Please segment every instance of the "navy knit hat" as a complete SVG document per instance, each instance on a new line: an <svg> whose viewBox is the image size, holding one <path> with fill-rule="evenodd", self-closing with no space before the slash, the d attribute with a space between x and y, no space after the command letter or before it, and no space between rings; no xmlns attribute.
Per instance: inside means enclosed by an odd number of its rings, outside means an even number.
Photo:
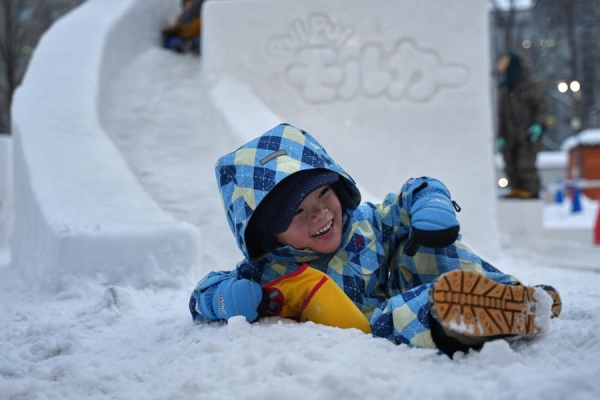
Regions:
<svg viewBox="0 0 600 400"><path fill-rule="evenodd" d="M339 180L339 175L331 171L320 169L314 170L306 170L297 172L287 177L278 184L275 187L265 198L259 206L259 209L252 219L257 218L254 222L256 231L269 234L279 234L285 232L289 227L294 217L299 206L306 197L312 192L320 187L334 183Z"/></svg>

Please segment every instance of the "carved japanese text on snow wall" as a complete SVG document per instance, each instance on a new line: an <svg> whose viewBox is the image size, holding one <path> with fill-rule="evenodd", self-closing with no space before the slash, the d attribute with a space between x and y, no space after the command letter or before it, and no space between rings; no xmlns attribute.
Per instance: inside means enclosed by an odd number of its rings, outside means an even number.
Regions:
<svg viewBox="0 0 600 400"><path fill-rule="evenodd" d="M393 101L409 100L415 102L427 102L437 95L442 89L455 88L465 84L468 76L467 66L454 63L445 63L435 50L420 47L416 41L410 38L398 38L389 50L381 42L373 41L359 45L354 28L333 23L327 14L311 14L304 20L297 19L293 21L287 33L273 37L267 43L267 53L285 64L285 80L298 91L301 97L308 103L317 104L329 103L342 100L351 100L361 96L367 98L386 98Z"/></svg>

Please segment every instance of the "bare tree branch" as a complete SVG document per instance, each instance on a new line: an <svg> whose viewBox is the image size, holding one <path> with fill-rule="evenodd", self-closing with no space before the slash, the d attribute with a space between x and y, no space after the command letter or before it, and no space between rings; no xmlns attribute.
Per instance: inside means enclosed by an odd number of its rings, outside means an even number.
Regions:
<svg viewBox="0 0 600 400"><path fill-rule="evenodd" d="M85 0L0 0L0 89L0 133L10 132L10 109L14 92L22 80L33 50L36 46L41 36L59 14L61 15L82 3Z"/></svg>

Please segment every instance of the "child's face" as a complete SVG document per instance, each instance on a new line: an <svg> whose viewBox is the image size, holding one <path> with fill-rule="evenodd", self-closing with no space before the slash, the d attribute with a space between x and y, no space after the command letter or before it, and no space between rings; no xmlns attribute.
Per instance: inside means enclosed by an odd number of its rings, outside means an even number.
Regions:
<svg viewBox="0 0 600 400"><path fill-rule="evenodd" d="M339 200L332 187L328 185L317 189L310 193L303 201L300 205L292 222L288 229L283 233L276 235L276 239L282 244L289 245L297 249L302 249L309 248L316 252L323 253L330 253L336 250L339 246L341 242L342 230L342 208Z"/></svg>

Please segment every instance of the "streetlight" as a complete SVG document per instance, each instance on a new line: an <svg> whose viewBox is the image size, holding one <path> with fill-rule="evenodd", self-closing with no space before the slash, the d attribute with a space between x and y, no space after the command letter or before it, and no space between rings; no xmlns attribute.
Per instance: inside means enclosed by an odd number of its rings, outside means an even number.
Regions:
<svg viewBox="0 0 600 400"><path fill-rule="evenodd" d="M557 86L557 88L560 93L567 93L570 89L571 93L571 97L574 103L573 107L576 114L577 114L578 107L577 103L581 100L582 95L581 90L581 84L575 80L569 81L560 81ZM580 115L573 115L570 119L570 127L575 131L579 131L582 126L582 121Z"/></svg>
<svg viewBox="0 0 600 400"><path fill-rule="evenodd" d="M558 87L559 92L564 93L566 93L569 88L569 85L565 82L559 82Z"/></svg>
<svg viewBox="0 0 600 400"><path fill-rule="evenodd" d="M580 83L577 81L572 81L569 86L572 92L578 92L580 89Z"/></svg>
<svg viewBox="0 0 600 400"><path fill-rule="evenodd" d="M577 97L581 88L581 86L579 82L575 80L574 80L569 83L565 82L567 81L562 81L558 83L557 88L560 93L565 93L570 89L573 93L575 97Z"/></svg>

